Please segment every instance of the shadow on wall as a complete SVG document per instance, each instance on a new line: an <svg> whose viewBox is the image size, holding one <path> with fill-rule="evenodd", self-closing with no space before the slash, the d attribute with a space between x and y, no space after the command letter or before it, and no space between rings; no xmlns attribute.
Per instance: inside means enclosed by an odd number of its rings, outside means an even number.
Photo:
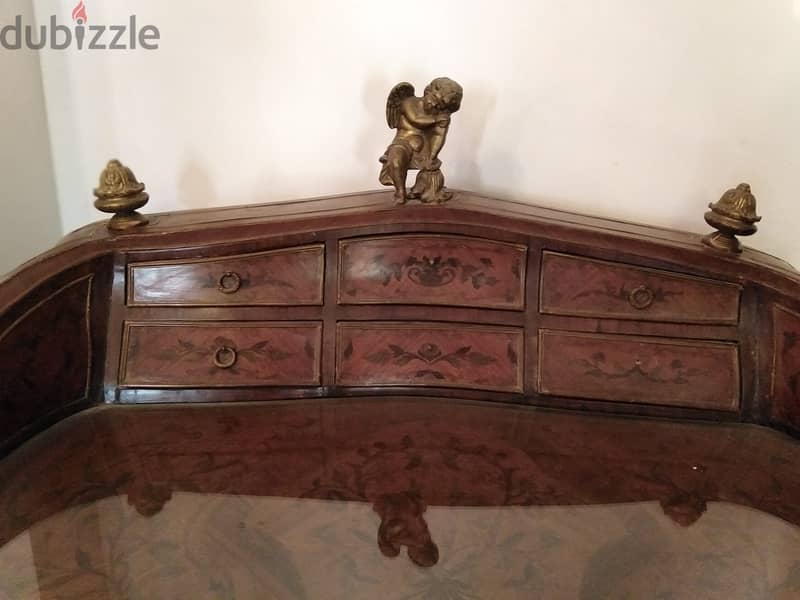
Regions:
<svg viewBox="0 0 800 600"><path fill-rule="evenodd" d="M0 51L0 71L3 75L3 84L0 88L0 158L0 178L3 188L0 204L3 218L0 222L0 277L28 259L54 245L61 235L61 218L57 199L39 56L37 52L26 49ZM0 6L0 22L7 22L17 13L33 19L33 0L6 0Z"/></svg>
<svg viewBox="0 0 800 600"><path fill-rule="evenodd" d="M212 181L208 174L207 169L197 160L192 158L182 168L177 182L178 200L181 208L190 209L208 208L219 206L219 200Z"/></svg>
<svg viewBox="0 0 800 600"><path fill-rule="evenodd" d="M482 143L487 124L496 104L496 94L485 88L473 85L468 90L465 85L465 100L460 111L454 117L453 133L449 137L449 143L458 145L459 149L456 161L450 161L448 170L449 182L452 187L478 191L482 191L481 165L486 165L487 161L485 157L479 161L478 156ZM503 168L511 181L515 171L514 163L505 155ZM489 159L491 163L498 161Z"/></svg>
<svg viewBox="0 0 800 600"><path fill-rule="evenodd" d="M354 146L356 155L360 163L367 165L374 164L375 170L375 188L379 187L378 178L380 167L378 160L390 142L393 134L386 123L385 108L386 99L390 90L397 82L390 82L386 75L378 72L371 72L368 77L362 90L363 109L367 115L367 119L363 120L361 129L357 134Z"/></svg>

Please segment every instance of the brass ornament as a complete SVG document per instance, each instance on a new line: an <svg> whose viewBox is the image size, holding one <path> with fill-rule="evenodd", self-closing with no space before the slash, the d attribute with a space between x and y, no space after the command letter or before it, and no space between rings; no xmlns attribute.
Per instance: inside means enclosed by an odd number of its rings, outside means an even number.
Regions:
<svg viewBox="0 0 800 600"><path fill-rule="evenodd" d="M236 349L228 346L222 346L215 351L213 361L215 366L220 369L228 369L233 367L236 363L238 359L238 355Z"/></svg>
<svg viewBox="0 0 800 600"><path fill-rule="evenodd" d="M761 217L756 215L756 199L747 183L743 183L725 192L718 202L709 204L710 211L706 212L704 216L707 223L718 231L706 235L703 239L703 243L715 249L727 252L738 253L742 252L742 246L736 236L745 236L754 234L757 230L755 223L761 220Z"/></svg>
<svg viewBox="0 0 800 600"><path fill-rule="evenodd" d="M226 272L221 275L218 280L217 289L224 294L234 294L241 288L242 282L241 276L238 273L230 271L231 272Z"/></svg>
<svg viewBox="0 0 800 600"><path fill-rule="evenodd" d="M386 116L389 127L396 130L395 137L379 160L383 165L379 178L381 184L395 187L394 199L397 204L404 204L410 199L417 199L426 204L443 204L453 196L444 186L444 178L438 156L445 142L449 128L451 115L459 110L463 94L462 86L445 76L433 80L425 89L422 97L415 97L413 84L402 82L394 86L387 99ZM410 190L406 189L407 174L411 168L419 171L414 185Z"/></svg>
<svg viewBox="0 0 800 600"><path fill-rule="evenodd" d="M628 297L628 301L631 306L637 310L643 310L649 308L655 299L655 293L648 287L644 285L641 285L629 292Z"/></svg>
<svg viewBox="0 0 800 600"><path fill-rule="evenodd" d="M136 211L148 202L149 194L144 191L145 185L137 180L132 171L117 160L110 160L100 176L99 187L93 191L96 198L94 205L100 211L114 214L108 224L108 228L115 231L121 231L147 224L149 219Z"/></svg>

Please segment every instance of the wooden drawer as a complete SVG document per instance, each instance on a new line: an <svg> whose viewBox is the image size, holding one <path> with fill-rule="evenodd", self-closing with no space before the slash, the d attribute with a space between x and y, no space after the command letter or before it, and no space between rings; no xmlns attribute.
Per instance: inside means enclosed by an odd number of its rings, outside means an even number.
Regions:
<svg viewBox="0 0 800 600"><path fill-rule="evenodd" d="M683 322L733 324L738 323L740 290L738 285L621 264L544 251L541 270L540 309L543 313L573 316Z"/></svg>
<svg viewBox="0 0 800 600"><path fill-rule="evenodd" d="M135 305L208 306L321 305L323 297L324 245L317 245L208 259L132 263L128 270L128 304Z"/></svg>
<svg viewBox="0 0 800 600"><path fill-rule="evenodd" d="M120 382L127 386L172 387L212 387L320 385L321 322L146 322L128 322L125 327Z"/></svg>
<svg viewBox="0 0 800 600"><path fill-rule="evenodd" d="M736 344L677 340L672 339L575 333L541 330L539 337L539 358L538 389L543 394L614 401L733 411L739 408L739 371L738 350Z"/></svg>
<svg viewBox="0 0 800 600"><path fill-rule="evenodd" d="M525 267L527 250L525 246L462 236L428 235L396 235L340 241L339 289L338 300L340 304L436 304L520 310L524 308Z"/></svg>
<svg viewBox="0 0 800 600"><path fill-rule="evenodd" d="M522 374L523 333L521 329L444 323L386 323L339 323L337 333L337 349L336 382L341 385L368 386L437 386L522 392Z"/></svg>

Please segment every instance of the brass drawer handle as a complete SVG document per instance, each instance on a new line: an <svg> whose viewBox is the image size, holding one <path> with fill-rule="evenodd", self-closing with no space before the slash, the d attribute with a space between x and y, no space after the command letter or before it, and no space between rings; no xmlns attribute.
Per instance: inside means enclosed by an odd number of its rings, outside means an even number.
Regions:
<svg viewBox="0 0 800 600"><path fill-rule="evenodd" d="M215 351L214 356L214 365L221 369L227 369L234 366L238 357L235 349L227 346L222 346Z"/></svg>
<svg viewBox="0 0 800 600"><path fill-rule="evenodd" d="M654 293L651 289L644 285L642 285L629 292L628 297L629 304L634 308L638 310L642 310L648 308L654 302Z"/></svg>
<svg viewBox="0 0 800 600"><path fill-rule="evenodd" d="M217 289L224 294L232 294L236 292L240 289L242 282L241 276L234 272L225 272L219 277Z"/></svg>

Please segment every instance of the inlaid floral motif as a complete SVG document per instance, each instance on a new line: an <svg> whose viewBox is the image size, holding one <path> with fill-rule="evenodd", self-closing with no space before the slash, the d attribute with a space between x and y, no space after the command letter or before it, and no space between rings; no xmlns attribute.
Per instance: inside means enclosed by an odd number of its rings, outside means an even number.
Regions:
<svg viewBox="0 0 800 600"><path fill-rule="evenodd" d="M426 287L439 287L447 285L457 278L463 283L469 282L476 291L484 286L495 286L500 280L490 272L494 269L493 261L487 257L480 258L478 264L469 264L455 257L429 256L418 257L413 255L408 257L404 262L388 262L382 253L373 258L373 266L371 279L380 281L384 286L388 285L393 278L399 282L405 275L413 283ZM516 276L519 277L519 270L517 265Z"/></svg>
<svg viewBox="0 0 800 600"><path fill-rule="evenodd" d="M521 329L496 327L455 326L439 323L427 327L407 326L396 323L373 323L363 325L354 323L339 324L336 381L343 385L442 385L480 389L520 391L522 387L521 355L524 346Z"/></svg>
<svg viewBox="0 0 800 600"><path fill-rule="evenodd" d="M609 281L603 281L601 287L583 290L571 297L574 300L591 297L606 297L617 301L628 302L631 300L631 295L636 291L633 289L628 289L625 285L619 286ZM652 289L648 288L652 304L666 302L672 299L683 295L682 291L667 290L661 287L657 287Z"/></svg>
<svg viewBox="0 0 800 600"><path fill-rule="evenodd" d="M253 278L248 272L244 272L241 276L241 288L256 287L272 287L287 290L292 290L296 288L295 284L289 281L275 277L268 273L258 273L257 277ZM199 288L206 289L218 289L220 284L220 276L218 273L219 267L215 266L212 270L200 273L200 269L196 269L197 273L197 277L194 282Z"/></svg>
<svg viewBox="0 0 800 600"><path fill-rule="evenodd" d="M366 359L372 363L382 365L393 364L399 366L404 366L414 361L422 362L427 366L416 372L415 377L433 376L434 378L442 380L446 378L443 373L431 367L441 362L445 362L458 369L471 365L476 367L489 365L496 362L496 358L477 351L473 351L471 346L463 346L452 352L446 353L437 345L432 343L424 343L415 351L409 351L397 344L388 344L387 347L367 356Z"/></svg>
<svg viewBox="0 0 800 600"><path fill-rule="evenodd" d="M126 342L121 375L121 381L128 385L182 386L186 387L265 385L314 385L319 383L320 366L321 324L315 323L255 324L257 323L199 323L159 324L129 323L125 335Z"/></svg>
<svg viewBox="0 0 800 600"><path fill-rule="evenodd" d="M676 358L670 361L668 365L656 360L636 360L631 367L627 367L607 360L604 352L596 352L588 359L580 359L576 362L584 369L584 375L606 379L624 379L633 377L643 378L652 383L688 384L692 378L702 375L702 371L696 368L686 366L682 360Z"/></svg>
<svg viewBox="0 0 800 600"><path fill-rule="evenodd" d="M230 348L235 350L236 356L251 363L266 359L273 362L284 361L293 355L275 347L270 340L263 340L244 348L238 348L235 341L223 336L218 336L213 341L212 346L200 345L189 339L177 339L176 345L158 350L155 355L158 359L172 364L181 362L192 363L205 362L209 364L208 374L212 375L223 372L219 368L213 365L213 357L219 348ZM229 368L229 372L236 374L242 370L238 362Z"/></svg>
<svg viewBox="0 0 800 600"><path fill-rule="evenodd" d="M387 304L404 303L480 307L517 310L524 309L524 288L527 250L524 246L476 238L435 235L404 235L352 240L340 243L339 302L345 304Z"/></svg>

